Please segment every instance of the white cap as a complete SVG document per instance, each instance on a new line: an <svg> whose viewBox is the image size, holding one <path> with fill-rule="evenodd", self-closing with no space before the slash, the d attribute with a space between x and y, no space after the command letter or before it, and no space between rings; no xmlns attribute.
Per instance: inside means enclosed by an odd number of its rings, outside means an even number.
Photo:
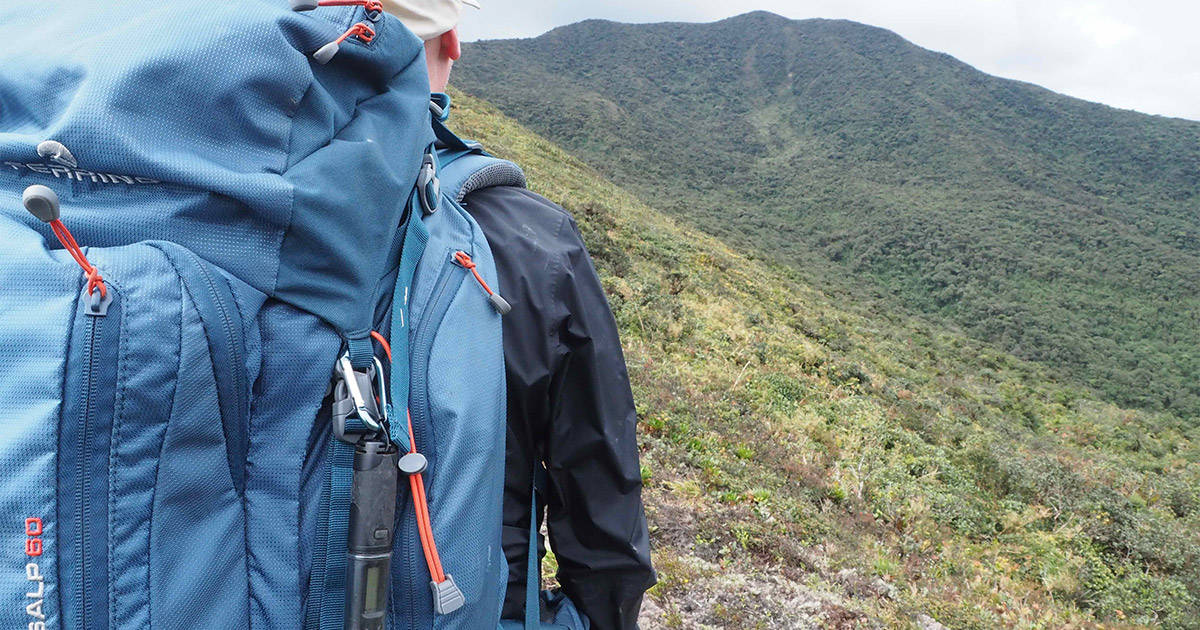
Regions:
<svg viewBox="0 0 1200 630"><path fill-rule="evenodd" d="M426 41L437 37L453 29L459 22L463 5L481 8L476 0L381 0L385 10L395 16L420 38Z"/></svg>

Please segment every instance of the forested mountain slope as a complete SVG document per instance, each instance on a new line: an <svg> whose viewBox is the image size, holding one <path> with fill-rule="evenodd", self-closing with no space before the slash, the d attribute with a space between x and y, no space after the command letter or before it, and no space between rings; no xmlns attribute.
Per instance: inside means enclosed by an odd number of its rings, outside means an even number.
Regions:
<svg viewBox="0 0 1200 630"><path fill-rule="evenodd" d="M970 335L1093 387L1118 404L1200 418L1200 123L1121 111L1055 94L1032 85L988 76L946 55L924 50L885 30L845 21L794 21L760 11L712 24L628 25L594 20L560 28L535 39L470 43L454 77L458 85L564 147L649 203L762 259L784 261L799 269L827 270L823 283L866 293L881 289L902 307L956 323Z"/></svg>
<svg viewBox="0 0 1200 630"><path fill-rule="evenodd" d="M525 166L532 187L574 213L598 266L621 330L638 406L647 505L660 584L650 593L644 629L932 627L927 616L955 629L1141 627L1200 628L1200 429L1168 413L1125 409L1097 400L1090 390L1055 383L1052 371L890 306L890 299L854 298L828 292L823 271L786 265L786 259L756 260L653 209L565 151L474 98L457 93L451 127Z"/></svg>

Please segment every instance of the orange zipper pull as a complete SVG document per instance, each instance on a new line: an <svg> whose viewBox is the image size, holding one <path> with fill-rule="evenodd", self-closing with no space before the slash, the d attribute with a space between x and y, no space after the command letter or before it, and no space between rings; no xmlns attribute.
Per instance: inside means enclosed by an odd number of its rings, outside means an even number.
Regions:
<svg viewBox="0 0 1200 630"><path fill-rule="evenodd" d="M478 283L486 293L489 301L493 307L499 314L504 315L508 314L512 309L511 305L501 296L493 291L479 273L476 268L476 264L468 254L461 250L454 253L454 262L465 269L471 272Z"/></svg>
<svg viewBox="0 0 1200 630"><path fill-rule="evenodd" d="M328 63L339 52L341 44L351 37L356 37L364 43L370 43L374 38L376 34L375 30L370 26L364 22L359 22L352 26L337 39L323 46L313 54L314 60L323 65Z"/></svg>

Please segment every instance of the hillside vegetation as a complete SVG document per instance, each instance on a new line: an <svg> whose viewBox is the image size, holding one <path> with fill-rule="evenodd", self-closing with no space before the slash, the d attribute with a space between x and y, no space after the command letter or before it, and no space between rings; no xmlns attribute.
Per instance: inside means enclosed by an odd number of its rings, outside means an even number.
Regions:
<svg viewBox="0 0 1200 630"><path fill-rule="evenodd" d="M889 31L845 21L793 21L760 11L712 24L623 24L588 20L533 39L471 43L455 75L459 85L572 152L639 197L759 259L781 261L800 269L827 269L821 284L867 293L877 287L908 309L955 323L970 335L1086 384L1118 404L1200 417L1200 123L1142 115L1064 97L1032 85L988 76L952 58L917 47Z"/></svg>
<svg viewBox="0 0 1200 630"><path fill-rule="evenodd" d="M1169 414L1125 409L1098 400L1088 390L1058 383L1052 371L921 319L898 314L885 300L850 300L823 290L823 271L752 259L656 211L569 154L476 99L456 92L452 128L525 166L532 188L564 206L577 217L609 295L622 333L638 405L647 505L660 584L650 592L644 628L933 627L932 619L952 628L1118 628L1151 626L1200 629L1200 436L1197 428Z"/></svg>

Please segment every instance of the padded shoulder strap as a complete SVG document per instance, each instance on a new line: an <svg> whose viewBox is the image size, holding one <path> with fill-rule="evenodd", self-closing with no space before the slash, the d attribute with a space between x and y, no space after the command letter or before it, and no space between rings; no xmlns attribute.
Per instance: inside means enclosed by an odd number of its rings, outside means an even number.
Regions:
<svg viewBox="0 0 1200 630"><path fill-rule="evenodd" d="M481 189L496 186L507 186L526 187L526 179L522 170L514 163L487 155L481 151L461 153L451 151L439 150L439 166L438 175L442 192L450 198L460 203L468 194Z"/></svg>

